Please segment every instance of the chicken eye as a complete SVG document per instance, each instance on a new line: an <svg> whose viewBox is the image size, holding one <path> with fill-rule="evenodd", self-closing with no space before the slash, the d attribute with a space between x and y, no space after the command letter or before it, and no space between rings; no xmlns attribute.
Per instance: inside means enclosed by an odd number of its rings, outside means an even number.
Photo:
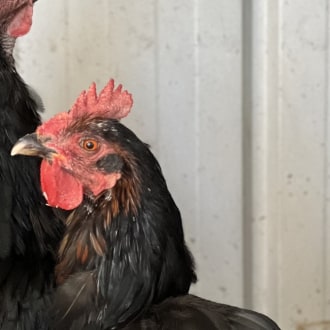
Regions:
<svg viewBox="0 0 330 330"><path fill-rule="evenodd" d="M99 145L98 141L97 141L93 139L86 139L82 140L80 145L81 145L82 148L88 151L94 151L98 149Z"/></svg>

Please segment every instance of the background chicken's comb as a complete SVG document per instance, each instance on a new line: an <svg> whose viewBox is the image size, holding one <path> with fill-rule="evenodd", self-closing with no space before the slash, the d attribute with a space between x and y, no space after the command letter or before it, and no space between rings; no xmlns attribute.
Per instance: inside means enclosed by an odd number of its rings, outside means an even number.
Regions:
<svg viewBox="0 0 330 330"><path fill-rule="evenodd" d="M119 85L115 90L114 85L114 81L112 78L98 95L97 95L95 82L93 83L87 91L83 91L77 99L69 112L60 113L53 117L42 125L38 127L37 132L40 134L52 134L56 135L59 131L63 130L71 123L79 118L87 117L97 117L111 119L120 119L126 117L130 111L133 104L133 100L131 94L126 91L122 91L122 85Z"/></svg>

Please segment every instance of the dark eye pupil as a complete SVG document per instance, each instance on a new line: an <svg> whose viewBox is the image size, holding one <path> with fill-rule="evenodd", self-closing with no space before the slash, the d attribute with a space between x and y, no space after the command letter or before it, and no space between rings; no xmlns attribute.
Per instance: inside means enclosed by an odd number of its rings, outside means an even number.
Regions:
<svg viewBox="0 0 330 330"><path fill-rule="evenodd" d="M88 149L94 149L94 146L95 148L94 142L88 141L85 143L85 147Z"/></svg>

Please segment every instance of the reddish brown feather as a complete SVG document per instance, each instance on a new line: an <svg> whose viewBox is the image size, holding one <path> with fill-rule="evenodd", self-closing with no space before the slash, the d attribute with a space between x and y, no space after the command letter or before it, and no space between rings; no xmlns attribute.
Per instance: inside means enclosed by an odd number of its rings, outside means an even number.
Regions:
<svg viewBox="0 0 330 330"><path fill-rule="evenodd" d="M129 162L132 166L126 174L120 179L112 190L111 201L103 194L95 201L102 213L102 217L86 216L86 213L82 213L77 209L71 213L66 222L67 229L66 234L60 246L58 256L59 262L56 268L56 272L57 284L61 283L78 269L96 256L102 256L107 253L107 242L105 236L105 232L109 229L112 219L116 217L121 211L126 215L130 214L137 216L140 200L140 185L137 178L134 159L121 150L120 155L127 158L130 157Z"/></svg>
<svg viewBox="0 0 330 330"><path fill-rule="evenodd" d="M86 245L83 251L83 254L81 256L81 263L84 264L85 264L85 263L87 260L89 254L89 250L87 245Z"/></svg>

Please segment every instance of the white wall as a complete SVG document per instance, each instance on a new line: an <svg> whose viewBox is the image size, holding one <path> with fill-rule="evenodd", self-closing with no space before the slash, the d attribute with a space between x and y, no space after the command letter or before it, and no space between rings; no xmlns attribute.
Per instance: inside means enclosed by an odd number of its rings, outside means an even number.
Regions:
<svg viewBox="0 0 330 330"><path fill-rule="evenodd" d="M111 76L133 93L135 104L132 114L124 122L151 145L161 164L173 195L182 212L187 240L197 260L199 282L191 291L214 300L256 309L273 317L283 329L330 329L319 323L330 319L329 256L329 144L329 52L330 2L326 0L180 0L147 0L124 2L120 0L59 0L53 1L39 0L35 6L34 26L29 35L19 41L17 55L18 65L26 81L36 88L45 102L46 118L59 111L67 110L80 92L95 80L100 88Z"/></svg>

